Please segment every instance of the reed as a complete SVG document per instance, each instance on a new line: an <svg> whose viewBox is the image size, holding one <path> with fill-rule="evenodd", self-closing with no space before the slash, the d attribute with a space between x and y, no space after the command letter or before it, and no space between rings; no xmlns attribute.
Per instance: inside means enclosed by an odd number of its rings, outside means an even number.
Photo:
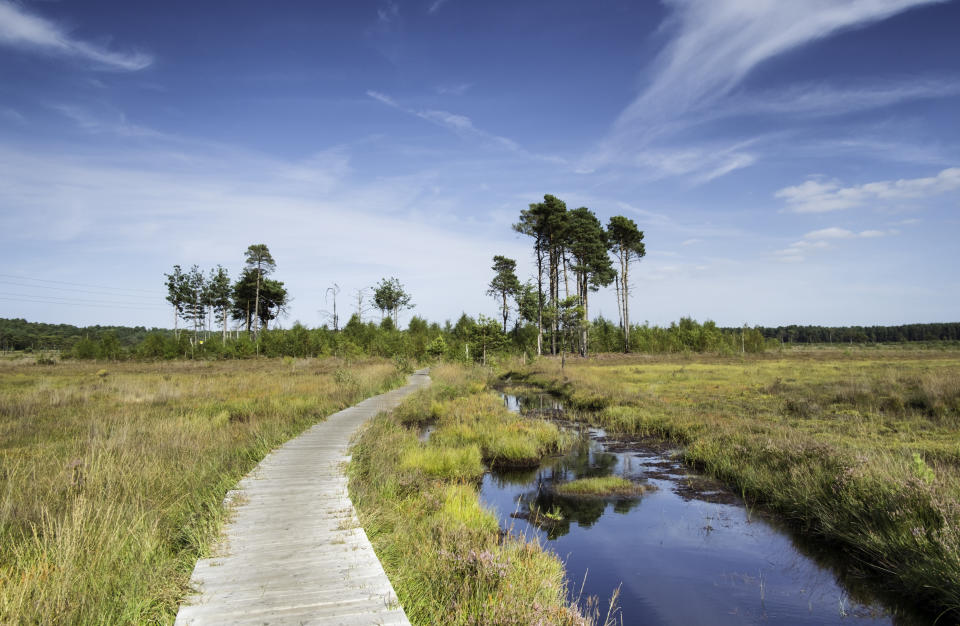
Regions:
<svg viewBox="0 0 960 626"><path fill-rule="evenodd" d="M225 515L221 504L226 492L273 448L327 415L402 382L394 365L380 359L351 363L333 359L262 360L243 361L90 364L74 362L42 365L7 360L0 362L0 623L80 623L119 624L172 621L186 590L195 560L207 554Z"/></svg>

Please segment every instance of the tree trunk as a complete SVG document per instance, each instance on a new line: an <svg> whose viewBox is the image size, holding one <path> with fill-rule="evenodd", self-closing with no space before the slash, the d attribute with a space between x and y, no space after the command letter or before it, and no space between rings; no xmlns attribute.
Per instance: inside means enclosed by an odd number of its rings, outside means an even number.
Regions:
<svg viewBox="0 0 960 626"><path fill-rule="evenodd" d="M503 331L505 335L507 332L508 311L507 296L507 292L505 289L502 293L503 311Z"/></svg>
<svg viewBox="0 0 960 626"><path fill-rule="evenodd" d="M622 334L623 332L623 313L620 289L620 274L618 273L615 277L615 286L617 303L618 315L618 323ZM622 266L621 269L622 272Z"/></svg>
<svg viewBox="0 0 960 626"><path fill-rule="evenodd" d="M261 269L258 263L257 274L257 280L255 298L254 316L255 320L255 324L254 325L256 330L259 330L259 294L261 275Z"/></svg>
<svg viewBox="0 0 960 626"><path fill-rule="evenodd" d="M629 254L628 252L623 262L623 281L622 285L623 291L623 299L624 313L623 317L624 323L624 344L626 353L630 353L630 333L629 310L629 285L628 281L629 261Z"/></svg>
<svg viewBox="0 0 960 626"><path fill-rule="evenodd" d="M542 311L543 305L543 282L542 278L543 270L543 257L541 244L538 242L536 245L537 267L538 273L538 292L537 315L537 327L538 331L537 340L537 355L542 357L543 329Z"/></svg>
<svg viewBox="0 0 960 626"><path fill-rule="evenodd" d="M586 358L588 350L587 346L588 334L588 289L586 279L584 277L583 286L583 291L582 300L584 312L583 313L583 326L581 332L581 356Z"/></svg>

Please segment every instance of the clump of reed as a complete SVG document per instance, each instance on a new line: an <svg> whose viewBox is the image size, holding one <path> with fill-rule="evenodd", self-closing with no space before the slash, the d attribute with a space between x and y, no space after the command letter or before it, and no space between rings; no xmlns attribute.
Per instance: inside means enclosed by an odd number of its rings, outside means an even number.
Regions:
<svg viewBox="0 0 960 626"><path fill-rule="evenodd" d="M637 496L653 488L649 484L633 482L618 476L605 476L603 477L591 477L578 479L557 485L555 489L556 493L567 496L588 497Z"/></svg>
<svg viewBox="0 0 960 626"><path fill-rule="evenodd" d="M536 544L502 532L497 517L480 504L475 477L470 474L497 427L510 428L518 417L504 415L498 396L483 391L473 367L448 366L430 371L435 384L419 397L412 397L392 415L380 415L369 424L352 450L349 490L361 521L397 593L404 610L414 624L543 624L577 625L590 623L575 606L568 604L562 564L552 553L545 552ZM415 429L405 425L424 421L412 417L419 410L431 412L439 425L427 443L420 442ZM488 419L496 426L481 426Z"/></svg>
<svg viewBox="0 0 960 626"><path fill-rule="evenodd" d="M780 513L786 520L848 552L851 560L892 590L934 609L960 616L960 356L955 352L825 350L767 357L678 357L673 359L621 358L609 361L573 360L562 370L544 358L519 374L528 381L560 393L577 405L580 395L605 397L604 408L579 417L618 433L671 439L684 446L685 460L728 482L749 501Z"/></svg>
<svg viewBox="0 0 960 626"><path fill-rule="evenodd" d="M559 429L555 424L542 420L527 419L509 411L495 392L469 394L435 404L432 413L437 421L437 426L430 439L430 444L442 447L472 445L478 446L486 463L503 467L529 467L538 465L545 456L564 451L573 441L573 436Z"/></svg>
<svg viewBox="0 0 960 626"><path fill-rule="evenodd" d="M0 365L0 623L133 623L172 622L196 559L207 552L223 520L223 495L268 452L329 414L403 382L392 363L378 359L348 363L338 359L303 359L292 365L277 359L212 362L112 363L101 373L102 364L66 361L45 369L17 361Z"/></svg>

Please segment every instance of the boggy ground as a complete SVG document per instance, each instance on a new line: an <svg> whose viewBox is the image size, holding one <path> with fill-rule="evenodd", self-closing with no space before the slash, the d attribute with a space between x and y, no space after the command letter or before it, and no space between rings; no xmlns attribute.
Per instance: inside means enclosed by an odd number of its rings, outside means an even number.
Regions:
<svg viewBox="0 0 960 626"><path fill-rule="evenodd" d="M728 482L749 501L765 505L804 530L836 544L887 586L954 622L960 606L960 351L830 349L731 358L683 355L667 357L622 356L567 361L566 368L548 358L507 374L506 380L532 383L564 396L572 406L591 410L582 417L613 432L674 440L684 447L684 460Z"/></svg>
<svg viewBox="0 0 960 626"><path fill-rule="evenodd" d="M377 359L350 363L333 359L266 359L230 362L80 363L33 364L24 360L0 360L0 623L119 623L172 622L197 558L206 552L222 521L224 495L272 449L327 415L402 383L405 378L392 363Z"/></svg>
<svg viewBox="0 0 960 626"><path fill-rule="evenodd" d="M362 523L411 622L415 624L589 624L599 620L599 608L587 602L582 610L568 603L562 562L552 553L543 551L539 545L502 532L497 516L478 502L478 481L489 466L512 467L536 466L546 456L561 452L575 441L574 436L545 421L525 418L507 411L500 396L485 387L490 373L484 369L442 364L431 369L432 386L415 394L390 415L382 415L371 422L354 447L350 467L350 493ZM419 426L430 420L434 429L427 441L418 437Z"/></svg>

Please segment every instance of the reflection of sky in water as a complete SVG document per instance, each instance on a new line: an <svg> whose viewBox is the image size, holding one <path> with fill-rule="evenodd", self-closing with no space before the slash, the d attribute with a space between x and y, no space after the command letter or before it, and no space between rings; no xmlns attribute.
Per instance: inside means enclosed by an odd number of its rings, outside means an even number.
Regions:
<svg viewBox="0 0 960 626"><path fill-rule="evenodd" d="M739 501L728 494L717 503L681 496L675 491L687 470L678 464L665 468L665 457L649 450L609 453L596 441L561 459L547 463L540 471L484 478L481 497L515 533L538 537L565 561L572 591L578 592L585 575L584 597L597 594L604 605L613 589L622 584L620 602L625 624L733 624L761 622L799 624L864 623L912 623L905 617L890 618L878 605L859 605L836 581L837 574L799 551L786 533L747 511ZM661 472L649 482L659 488L629 502L587 501L554 496L549 485L584 476L614 474L641 479L649 471ZM544 511L560 509L567 520L547 532L522 519L511 519L510 513L528 511L531 503ZM507 396L508 406L517 411L517 401ZM715 491L717 486L708 482L707 491Z"/></svg>

